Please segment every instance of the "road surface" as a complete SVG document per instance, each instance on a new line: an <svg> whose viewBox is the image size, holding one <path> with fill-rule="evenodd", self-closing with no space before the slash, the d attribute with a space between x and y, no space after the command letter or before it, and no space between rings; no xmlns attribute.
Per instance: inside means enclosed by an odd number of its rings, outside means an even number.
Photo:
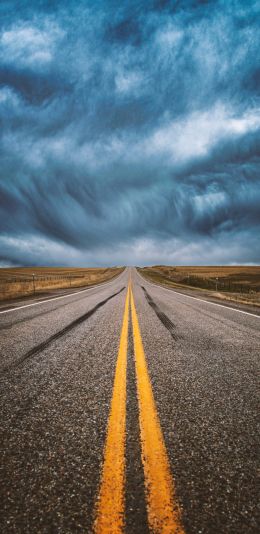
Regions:
<svg viewBox="0 0 260 534"><path fill-rule="evenodd" d="M135 269L127 269L115 279L100 286L53 299L19 302L16 307L0 307L1 395L0 429L1 437L1 496L0 531L5 534L80 533L122 532L143 534L150 532L198 534L247 534L259 532L257 481L257 410L258 392L257 371L260 345L259 316L195 299L155 285L141 278Z"/></svg>

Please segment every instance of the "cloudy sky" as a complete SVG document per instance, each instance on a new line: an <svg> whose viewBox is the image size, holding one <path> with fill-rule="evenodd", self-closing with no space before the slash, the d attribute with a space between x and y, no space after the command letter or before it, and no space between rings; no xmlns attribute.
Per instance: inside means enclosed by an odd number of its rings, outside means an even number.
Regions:
<svg viewBox="0 0 260 534"><path fill-rule="evenodd" d="M1 0L0 60L1 66L0 102L1 129L0 208L0 265L39 265L184 264L211 264L260 263L260 208L259 147L260 131L259 64L259 2L252 0L52 0Z"/></svg>

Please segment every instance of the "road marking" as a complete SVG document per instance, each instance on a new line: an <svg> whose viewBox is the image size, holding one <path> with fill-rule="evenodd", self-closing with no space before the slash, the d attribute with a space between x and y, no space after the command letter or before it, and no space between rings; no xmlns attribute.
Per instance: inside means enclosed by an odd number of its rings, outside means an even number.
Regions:
<svg viewBox="0 0 260 534"><path fill-rule="evenodd" d="M225 305L202 299L198 297L194 297L177 291L175 289L167 288L163 286L160 284L158 284L151 282L145 278L136 271L138 275L141 279L154 286L158 288L159 287L165 290L170 291L182 296L209 304L224 308L227 310L231 310L240 313L248 315L260 319L260 315L258 315L248 312L241 310L236 309L232 307Z"/></svg>
<svg viewBox="0 0 260 534"><path fill-rule="evenodd" d="M126 424L126 381L127 359L128 328L129 314L130 286L129 284L126 298L119 350L115 374L112 399L111 403L106 442L104 452L104 459L99 496L97 503L97 508L96 519L94 525L94 530L95 534L118 534L123 532L125 500L124 492L125 474L125 446Z"/></svg>
<svg viewBox="0 0 260 534"><path fill-rule="evenodd" d="M100 284L98 284L92 287L72 293L66 295L58 296L60 297L55 297L41 301L32 303L30 304L24 305L9 309L10 310L4 310L0 311L0 314L8 313L25 308L35 306L49 302L50 302L64 298L66 298L83 293L87 291L90 291L97 288L110 285L113 283L111 281Z"/></svg>
<svg viewBox="0 0 260 534"><path fill-rule="evenodd" d="M142 460L144 469L149 526L152 532L156 534L185 534L181 524L180 511L174 495L174 487L171 475L169 462L157 412L147 367L137 315L132 290L131 291L131 313L133 329L135 360L138 401L139 407L139 418L141 442L142 454Z"/></svg>

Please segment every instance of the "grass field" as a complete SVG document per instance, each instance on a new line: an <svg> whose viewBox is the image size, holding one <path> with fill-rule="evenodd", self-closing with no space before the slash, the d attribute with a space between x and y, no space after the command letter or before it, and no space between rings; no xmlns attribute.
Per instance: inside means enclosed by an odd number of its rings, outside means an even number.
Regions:
<svg viewBox="0 0 260 534"><path fill-rule="evenodd" d="M139 268L140 273L151 280L155 282L175 287L185 287L194 288L212 293L216 298L232 300L260 306L260 266L192 266L154 266L152 267Z"/></svg>
<svg viewBox="0 0 260 534"><path fill-rule="evenodd" d="M123 271L123 268L53 268L46 267L24 268L0 268L0 300L5 300L30 295L48 292L53 289L83 287L92 285L109 280Z"/></svg>

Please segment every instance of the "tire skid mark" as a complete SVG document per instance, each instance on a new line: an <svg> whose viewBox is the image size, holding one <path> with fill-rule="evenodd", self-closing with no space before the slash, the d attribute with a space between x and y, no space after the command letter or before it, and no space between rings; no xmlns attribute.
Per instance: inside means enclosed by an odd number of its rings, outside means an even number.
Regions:
<svg viewBox="0 0 260 534"><path fill-rule="evenodd" d="M154 301L151 296L143 286L141 286L145 295L146 299L148 303L154 311L159 319L162 323L167 329L170 333L172 337L175 341L177 340L177 336L175 332L176 327L174 324L166 314L162 311L160 309Z"/></svg>
<svg viewBox="0 0 260 534"><path fill-rule="evenodd" d="M216 321L219 323L225 325L223 326L227 326L227 320L222 320L218 315L214 314L214 310L210 311L212 312L207 312L189 303L181 301L181 304L204 316L210 318L208 319ZM243 328L242 328L236 323L235 323L233 319L229 319L229 321L233 322L232 328L233 332L237 332L241 334L243 332ZM250 329L250 336L254 336L258 341L259 338L259 334L257 329L254 333Z"/></svg>
<svg viewBox="0 0 260 534"><path fill-rule="evenodd" d="M8 372L10 370L16 368L27 360L41 352L46 348L54 341L60 338L91 317L98 309L106 304L110 300L121 293L125 288L125 286L118 291L97 304L97 305L87 312L78 318L71 322L71 323L55 334L51 336L45 341L34 347L27 352L20 358L3 369L2 373Z"/></svg>
<svg viewBox="0 0 260 534"><path fill-rule="evenodd" d="M74 300L62 302L62 301L56 303L55 307L54 307L49 310L39 311L39 313L35 313L32 315L19 319L15 320L11 323L0 325L0 331L3 330L9 330L18 325L22 323L31 321L38 318L42 316L46 316L54 312L60 308L64 308L70 306L70 305L82 300L86 298L86 297L85 293L84 295L85 289L80 292L84 294L80 294L76 295L79 297ZM43 303L46 302L43 300L38 302ZM89 288L94 289L95 285ZM47 303L52 301L50 299ZM64 296L66 296L66 293L64 293ZM73 293L70 295L73 296ZM52 299L55 300L55 297ZM16 309L19 310L19 307Z"/></svg>
<svg viewBox="0 0 260 534"><path fill-rule="evenodd" d="M57 305L57 306L53 308L50 310L44 311L40 311L40 312L30 316L31 317L25 317L21 319L18 319L13 322L8 324L4 324L0 326L0 331L9 330L18 325L40 318L40 317L48 315L54 312L58 309L59 309L61 305ZM62 304L63 307L71 305L71 302L69 303Z"/></svg>

